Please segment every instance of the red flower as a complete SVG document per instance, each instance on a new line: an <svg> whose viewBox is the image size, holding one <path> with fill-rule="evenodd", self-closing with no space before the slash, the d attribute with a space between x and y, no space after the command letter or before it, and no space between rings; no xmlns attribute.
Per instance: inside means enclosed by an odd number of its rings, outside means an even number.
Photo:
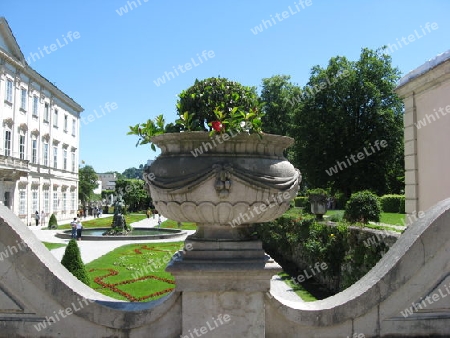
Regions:
<svg viewBox="0 0 450 338"><path fill-rule="evenodd" d="M212 127L215 131L220 132L222 130L223 126L221 122L219 121L214 121L210 124L212 124Z"/></svg>

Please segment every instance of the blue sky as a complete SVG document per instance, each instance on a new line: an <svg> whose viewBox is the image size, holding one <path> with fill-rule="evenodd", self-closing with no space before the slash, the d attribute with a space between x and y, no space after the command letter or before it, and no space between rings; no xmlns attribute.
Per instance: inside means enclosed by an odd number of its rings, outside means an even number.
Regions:
<svg viewBox="0 0 450 338"><path fill-rule="evenodd" d="M80 159L93 166L97 172L114 171L123 172L126 168L135 167L158 155L146 146L134 147L138 138L126 135L130 126L164 113L168 123L175 120L176 95L193 84L195 80L219 75L247 85L260 87L262 79L279 74L290 75L293 82L303 86L308 80L311 68L316 64L326 68L329 58L340 55L356 61L363 47L375 49L384 45L397 45L398 51L391 47L394 66L398 67L403 75L437 55L449 49L450 25L450 0L413 1L409 0L340 0L301 0L256 1L234 0L223 1L123 0L63 0L0 0L0 15L6 18L25 57L30 59L30 66L54 83L85 108L80 134ZM58 41L57 48L39 59L30 56ZM167 73L171 80L159 81ZM414 42L407 41L412 33ZM259 33L254 29L260 25Z"/></svg>

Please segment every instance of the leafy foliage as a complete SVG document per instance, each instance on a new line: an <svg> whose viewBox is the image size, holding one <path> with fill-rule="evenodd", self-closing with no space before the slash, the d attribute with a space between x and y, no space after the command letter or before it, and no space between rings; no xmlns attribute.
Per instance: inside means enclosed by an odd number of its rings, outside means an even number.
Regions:
<svg viewBox="0 0 450 338"><path fill-rule="evenodd" d="M207 130L205 126L218 119L216 118L219 112L224 120L237 113L241 114L245 114L258 109L258 96L255 87L244 86L237 82L219 77L212 77L202 80L196 80L192 86L180 93L176 108L179 116L182 117L186 115L195 117L186 127L191 125L191 130ZM227 126L232 128L233 126Z"/></svg>
<svg viewBox="0 0 450 338"><path fill-rule="evenodd" d="M400 76L399 70L391 65L392 59L381 50L363 49L357 62L340 56L331 58L326 68L316 66L312 68L311 76L305 88L317 88L313 94L304 96L297 104L293 99L294 121L292 135L296 139L293 164L301 170L306 180L313 186L326 186L332 188L332 192L341 191L348 197L355 191L370 189L380 195L390 192L397 192L402 188L403 164L403 105L399 97L395 94L394 89ZM387 146L379 149L371 148L375 143L386 140ZM363 159L351 161L350 157L361 152L365 154ZM326 172L332 167L337 171L331 175ZM337 166L339 162L343 163L339 171ZM370 155L364 153L365 148Z"/></svg>
<svg viewBox="0 0 450 338"><path fill-rule="evenodd" d="M288 272L293 276L303 273L303 269L309 269L317 263L327 263L327 268L315 276L321 284L334 293L341 291L361 278L376 264L388 248L382 241L377 241L373 233L363 231L359 228L349 227L348 223L342 222L335 226L328 225L322 222L317 222L313 216L295 213L297 209L291 209L281 217L271 222L258 224L256 231L263 243L264 250L271 256ZM373 245L362 245L366 241ZM366 239L375 238L373 243Z"/></svg>
<svg viewBox="0 0 450 338"><path fill-rule="evenodd" d="M48 228L51 229L57 229L58 227L58 223L55 215L53 214L52 213L49 219Z"/></svg>
<svg viewBox="0 0 450 338"><path fill-rule="evenodd" d="M77 242L75 239L71 239L68 244L66 248L63 256L61 262L62 265L69 271L78 279L85 284L89 286L91 281L84 264L82 261L81 256Z"/></svg>
<svg viewBox="0 0 450 338"><path fill-rule="evenodd" d="M179 118L173 123L166 125L163 115L159 115L153 120L149 119L145 122L131 126L128 135L139 135L137 145L150 144L153 151L157 149L151 141L152 137L165 133L169 133L185 131L205 131L209 129L210 133L223 133L230 129L260 134L262 125L261 119L263 115L258 99L255 87L248 87L227 79L218 77L196 81L192 86L180 93L176 108Z"/></svg>
<svg viewBox="0 0 450 338"><path fill-rule="evenodd" d="M98 177L95 171L92 166L87 165L79 169L79 198L84 206L88 200L89 201L93 193L93 190L98 187Z"/></svg>
<svg viewBox="0 0 450 338"><path fill-rule="evenodd" d="M115 189L117 194L121 194L125 203L128 207L128 211L133 211L146 210L150 204L151 199L148 193L144 188L145 184L144 180L138 179L118 179L116 183Z"/></svg>
<svg viewBox="0 0 450 338"><path fill-rule="evenodd" d="M388 195L384 195L380 197L381 209L382 207L383 212L392 213L405 213L405 196L403 195L398 195L390 194Z"/></svg>
<svg viewBox="0 0 450 338"><path fill-rule="evenodd" d="M290 81L290 76L286 75L276 75L269 78L264 78L262 81L262 87L260 101L263 105L264 116L262 118L262 122L264 125L264 131L268 133L287 136L291 136L291 135L293 112L290 100L298 91L296 87Z"/></svg>
<svg viewBox="0 0 450 338"><path fill-rule="evenodd" d="M377 196L371 192L367 190L352 194L349 200L346 205L344 216L345 219L351 222L356 222L367 223L371 221L379 222L381 213L381 205L379 200Z"/></svg>

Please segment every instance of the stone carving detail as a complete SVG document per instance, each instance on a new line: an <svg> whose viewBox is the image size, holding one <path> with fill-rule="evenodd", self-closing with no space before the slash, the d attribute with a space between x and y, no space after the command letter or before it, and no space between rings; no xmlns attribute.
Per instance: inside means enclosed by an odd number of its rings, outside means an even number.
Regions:
<svg viewBox="0 0 450 338"><path fill-rule="evenodd" d="M14 123L13 119L11 118L7 118L3 120L3 124L4 126L8 126L9 128L13 128L12 127Z"/></svg>
<svg viewBox="0 0 450 338"><path fill-rule="evenodd" d="M215 188L220 198L225 198L229 196L231 185L231 175L230 170L231 166L228 164L224 165L212 165L216 172L216 175Z"/></svg>
<svg viewBox="0 0 450 338"><path fill-rule="evenodd" d="M21 131L26 132L28 131L28 127L26 123L21 123L18 128L20 132Z"/></svg>

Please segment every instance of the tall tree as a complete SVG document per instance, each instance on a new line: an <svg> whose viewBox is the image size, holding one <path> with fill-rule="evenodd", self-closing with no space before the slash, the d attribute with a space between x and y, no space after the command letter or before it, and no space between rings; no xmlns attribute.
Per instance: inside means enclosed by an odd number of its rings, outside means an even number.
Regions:
<svg viewBox="0 0 450 338"><path fill-rule="evenodd" d="M98 177L95 171L92 166L87 165L79 169L79 198L84 206L88 200L89 201L93 193L93 190L98 187Z"/></svg>
<svg viewBox="0 0 450 338"><path fill-rule="evenodd" d="M122 173L120 178L135 179L143 179L143 167L142 163L139 167L139 168L132 167L127 169Z"/></svg>
<svg viewBox="0 0 450 338"><path fill-rule="evenodd" d="M265 114L262 118L263 128L264 132L274 134L286 136L290 134L292 121L293 112L291 100L297 90L295 85L290 82L290 76L286 75L276 75L269 78L264 78L262 81L262 88L260 98L260 102L263 103L263 110Z"/></svg>
<svg viewBox="0 0 450 338"><path fill-rule="evenodd" d="M301 90L304 94L298 104L294 119L294 136L296 140L294 162L310 184L316 187L330 187L335 191L342 191L348 196L358 190L369 189L378 194L398 192L403 174L403 107L402 102L393 91L400 76L399 70L391 65L391 57L383 52L384 49L362 49L359 60L351 61L339 56L330 59L327 68L313 67L308 84Z"/></svg>
<svg viewBox="0 0 450 338"><path fill-rule="evenodd" d="M118 179L116 183L115 189L116 193L122 195L124 201L130 211L138 211L147 209L150 205L151 199L148 193L144 187L144 181L140 179Z"/></svg>

